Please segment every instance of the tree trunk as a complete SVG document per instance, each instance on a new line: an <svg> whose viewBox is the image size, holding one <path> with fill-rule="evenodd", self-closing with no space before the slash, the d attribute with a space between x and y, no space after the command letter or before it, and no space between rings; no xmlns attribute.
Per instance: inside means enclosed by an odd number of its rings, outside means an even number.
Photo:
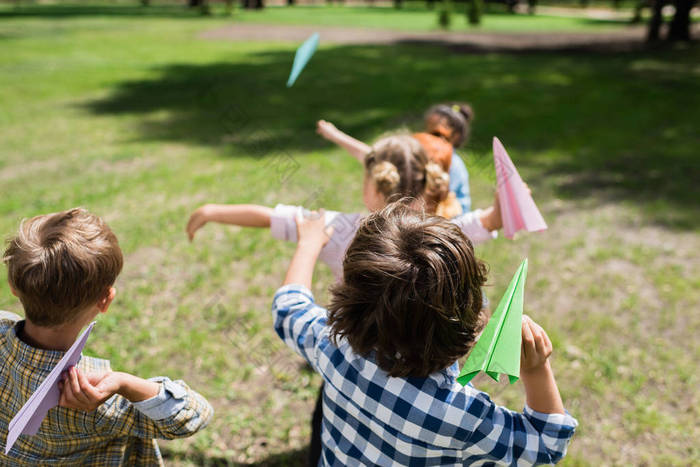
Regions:
<svg viewBox="0 0 700 467"><path fill-rule="evenodd" d="M438 23L441 28L446 30L450 28L451 22L451 15L452 11L451 4L451 0L442 0L440 8L438 15Z"/></svg>
<svg viewBox="0 0 700 467"><path fill-rule="evenodd" d="M394 0L394 8L397 9L401 9L403 5L403 0Z"/></svg>
<svg viewBox="0 0 700 467"><path fill-rule="evenodd" d="M188 0L188 6L191 7L196 7L201 5L201 1L203 0Z"/></svg>
<svg viewBox="0 0 700 467"><path fill-rule="evenodd" d="M247 9L262 9L264 6L263 0L243 0L242 3L244 8Z"/></svg>
<svg viewBox="0 0 700 467"><path fill-rule="evenodd" d="M483 0L470 0L467 9L467 15L469 24L476 25L480 24L483 11Z"/></svg>
<svg viewBox="0 0 700 467"><path fill-rule="evenodd" d="M535 13L537 2L537 0L528 0L528 12L530 15L534 15Z"/></svg>
<svg viewBox="0 0 700 467"><path fill-rule="evenodd" d="M642 14L643 10L647 5L646 1L644 0L638 0L636 3L634 11L634 15L631 21L633 24L637 24L641 22L642 20Z"/></svg>
<svg viewBox="0 0 700 467"><path fill-rule="evenodd" d="M652 0L652 16L649 23L649 27L648 31L647 40L651 42L659 40L660 36L660 29L663 22L662 12L663 4L663 0Z"/></svg>
<svg viewBox="0 0 700 467"><path fill-rule="evenodd" d="M676 0L674 4L676 10L669 27L668 36L668 40L675 41L679 40L686 41L690 41L690 14L694 1L692 0Z"/></svg>

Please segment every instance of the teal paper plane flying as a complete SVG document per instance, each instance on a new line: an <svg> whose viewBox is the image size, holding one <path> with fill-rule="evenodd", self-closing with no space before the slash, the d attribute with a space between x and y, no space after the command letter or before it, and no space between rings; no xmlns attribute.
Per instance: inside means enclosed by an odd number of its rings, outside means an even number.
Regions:
<svg viewBox="0 0 700 467"><path fill-rule="evenodd" d="M287 82L287 87L291 87L293 85L303 69L315 52L319 44L319 33L314 33L297 49L289 78Z"/></svg>

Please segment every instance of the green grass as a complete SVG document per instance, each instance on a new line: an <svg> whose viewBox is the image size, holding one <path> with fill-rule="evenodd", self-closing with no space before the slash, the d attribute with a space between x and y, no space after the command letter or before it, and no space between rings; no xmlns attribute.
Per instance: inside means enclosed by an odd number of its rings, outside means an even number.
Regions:
<svg viewBox="0 0 700 467"><path fill-rule="evenodd" d="M428 10L422 2L415 2L399 10L389 7L296 6L292 7L269 7L259 11L236 8L229 20L234 23L257 23L281 25L312 25L377 28L418 31L432 31L438 29L436 10ZM583 16L513 15L504 12L502 8L495 6L489 9L478 27L471 27L467 23L464 4L453 4L452 31L540 32L544 31L577 32L591 32L619 30L629 26L625 22L587 18ZM139 18L168 17L184 19L200 17L197 9L189 10L180 5L162 4L145 8L131 2L106 2L98 4L81 4L63 3L59 5L29 5L16 7L6 4L0 6L0 17L41 17L54 18L108 16L129 16ZM225 16L223 6L215 4L212 11L216 17Z"/></svg>
<svg viewBox="0 0 700 467"><path fill-rule="evenodd" d="M242 11L234 17L244 22L280 24L316 24L338 26L353 26L421 31L437 30L437 12L428 10L422 7L408 8L398 11L391 8L295 7L293 8L268 8L261 12ZM494 11L484 16L482 24L477 27L468 26L463 5L457 3L453 8L453 20L452 31L501 31L516 32L551 31L596 31L621 28L619 23L602 21L596 21L584 18L538 15L534 16L522 15L517 16Z"/></svg>
<svg viewBox="0 0 700 467"><path fill-rule="evenodd" d="M162 374L185 379L212 401L218 414L210 427L192 439L162 444L171 463L187 465L264 462L268 465L300 465L309 432L308 423L319 381L277 338L270 327L269 304L294 248L272 240L268 232L208 225L191 245L183 233L188 213L203 202L295 203L348 211L361 209L361 170L353 160L314 135L315 119L326 118L367 141L394 127L419 127L423 109L447 98L470 101L477 114L466 156L477 206L488 204L492 191L491 136L499 135L529 185L551 228L545 233L497 240L478 249L491 268L490 298L496 302L523 256L530 256L527 311L548 329L555 344L554 364L566 405L581 423L565 465L640 464L688 465L700 462L697 361L700 357L698 306L700 302L698 178L700 91L697 47L624 54L503 54L455 55L444 49L425 46L334 46L323 44L292 89L284 88L295 44L224 42L197 39L197 33L230 23L228 19L160 15L112 17L94 14L0 16L0 233L10 235L24 217L81 205L105 217L119 237L127 259L111 311L101 318L88 345L88 353L109 358L115 368L148 376ZM498 385L479 378L476 382L499 402L521 408L522 387ZM4 269L0 274L0 309L21 310L8 290ZM324 303L331 274L320 265L314 290Z"/></svg>

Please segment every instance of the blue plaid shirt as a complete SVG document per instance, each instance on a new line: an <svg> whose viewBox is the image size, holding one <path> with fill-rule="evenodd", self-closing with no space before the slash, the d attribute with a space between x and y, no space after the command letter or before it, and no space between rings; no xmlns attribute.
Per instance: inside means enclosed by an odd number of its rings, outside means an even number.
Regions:
<svg viewBox="0 0 700 467"><path fill-rule="evenodd" d="M354 353L347 341L341 341L337 347L330 342L326 310L316 305L312 293L301 285L288 285L277 290L272 307L275 329L284 342L307 360L324 379L322 436L323 448L321 465L528 465L557 463L564 455L578 422L568 414L546 414L537 412L526 406L523 413L514 412L493 403L487 394L469 386L464 387L455 381L459 371L457 363L426 378L391 378L377 366L373 356L363 357Z"/></svg>

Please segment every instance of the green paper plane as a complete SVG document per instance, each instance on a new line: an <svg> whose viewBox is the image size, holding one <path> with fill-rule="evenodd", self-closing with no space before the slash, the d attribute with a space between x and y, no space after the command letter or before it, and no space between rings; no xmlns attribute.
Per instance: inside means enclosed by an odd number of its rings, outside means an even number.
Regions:
<svg viewBox="0 0 700 467"><path fill-rule="evenodd" d="M287 87L291 87L294 83L303 69L315 52L319 44L319 33L314 33L298 48L295 54L294 60L291 72L287 83Z"/></svg>
<svg viewBox="0 0 700 467"><path fill-rule="evenodd" d="M524 288L527 274L528 260L524 259L511 281L505 293L465 363L457 379L460 384L465 385L479 372L483 371L497 382L501 373L507 375L511 384L519 379Z"/></svg>

